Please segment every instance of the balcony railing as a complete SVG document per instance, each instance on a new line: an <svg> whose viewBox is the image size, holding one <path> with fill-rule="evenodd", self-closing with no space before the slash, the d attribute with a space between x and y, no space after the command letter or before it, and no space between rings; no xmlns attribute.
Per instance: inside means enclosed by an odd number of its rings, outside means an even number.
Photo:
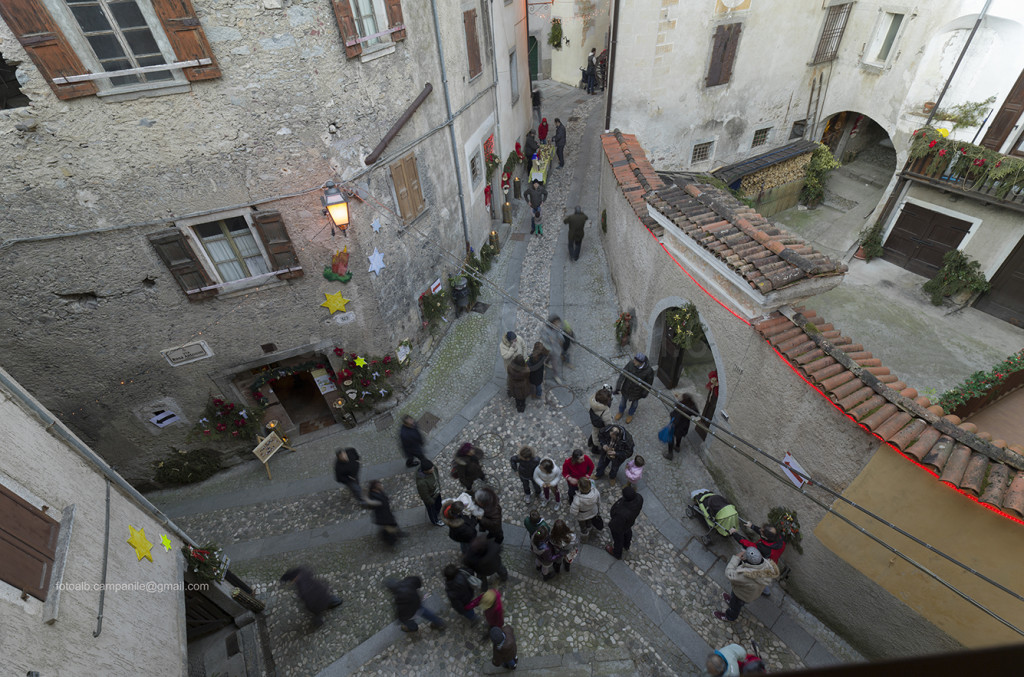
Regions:
<svg viewBox="0 0 1024 677"><path fill-rule="evenodd" d="M949 192L959 194L985 203L996 204L1019 211L1024 212L1024 189L1017 185L995 179L991 176L988 167L979 167L950 152L947 156L931 155L910 160L903 172L904 176L916 181L929 184Z"/></svg>

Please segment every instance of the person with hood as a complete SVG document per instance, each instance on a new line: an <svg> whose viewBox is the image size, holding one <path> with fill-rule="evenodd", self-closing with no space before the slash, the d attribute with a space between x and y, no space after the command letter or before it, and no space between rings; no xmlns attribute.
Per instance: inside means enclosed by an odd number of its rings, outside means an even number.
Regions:
<svg viewBox="0 0 1024 677"><path fill-rule="evenodd" d="M492 665L512 670L516 669L517 663L517 646L514 631L512 625L505 625L501 627L491 627L489 631L489 636L493 645L492 660Z"/></svg>
<svg viewBox="0 0 1024 677"><path fill-rule="evenodd" d="M709 654L706 660L706 666L708 677L736 677L740 674L740 662L744 660L747 654L746 650L740 645L733 643L720 648Z"/></svg>
<svg viewBox="0 0 1024 677"><path fill-rule="evenodd" d="M533 533L542 526L550 530L550 526L540 515L538 510L531 510L528 516L522 521L528 533L528 535L532 537Z"/></svg>
<svg viewBox="0 0 1024 677"><path fill-rule="evenodd" d="M489 538L493 539L496 543L501 544L504 540L502 524L502 510L497 493L490 486L484 486L477 489L472 497L475 504L483 510L483 516L479 518L479 528L485 531Z"/></svg>
<svg viewBox="0 0 1024 677"><path fill-rule="evenodd" d="M606 468L610 467L609 474L612 485L617 484L617 475L619 468L634 452L634 442L630 433L623 426L616 424L612 424L601 431L598 438L599 446L603 454L596 468L596 478L603 479Z"/></svg>
<svg viewBox="0 0 1024 677"><path fill-rule="evenodd" d="M436 526L444 526L444 522L440 521L441 498L440 484L435 465L425 458L420 464L415 474L417 491L425 506L429 521Z"/></svg>
<svg viewBox="0 0 1024 677"><path fill-rule="evenodd" d="M556 506L560 503L559 483L562 475L560 467L556 465L551 457L543 457L534 472L534 482L541 487L544 497L544 504L550 503L550 493L554 494Z"/></svg>
<svg viewBox="0 0 1024 677"><path fill-rule="evenodd" d="M594 394L589 402L590 407L589 411L592 428L592 433L588 439L589 447L599 454L603 453L600 448L598 439L601 432L615 421L611 409L613 401L610 387L605 386Z"/></svg>
<svg viewBox="0 0 1024 677"><path fill-rule="evenodd" d="M441 514L442 520L449 530L448 534L449 538L459 544L463 554L469 551L470 543L477 537L477 522L475 518L466 512L463 502L453 499L444 502Z"/></svg>
<svg viewBox="0 0 1024 677"><path fill-rule="evenodd" d="M726 569L726 577L731 582L732 592L723 595L729 606L724 612L716 610L713 614L715 618L727 622L735 622L744 604L755 601L761 595L763 590L779 577L780 571L775 562L762 556L756 547L748 547L741 553L734 555L730 560Z"/></svg>
<svg viewBox="0 0 1024 677"><path fill-rule="evenodd" d="M573 261L577 261L580 254L582 241L584 237L584 230L586 222L589 218L582 210L580 206L576 205L574 213L564 218L563 223L568 224L568 246L569 258Z"/></svg>
<svg viewBox="0 0 1024 677"><path fill-rule="evenodd" d="M402 447L403 453L406 457L406 467L412 467L425 459L424 452L425 439L416 422L412 416L407 414L403 416L402 423L399 433L400 442Z"/></svg>
<svg viewBox="0 0 1024 677"><path fill-rule="evenodd" d="M359 480L359 472L360 468L359 455L355 448L349 447L337 450L334 468L336 481L346 486L355 498L361 505L365 504L365 500Z"/></svg>
<svg viewBox="0 0 1024 677"><path fill-rule="evenodd" d="M534 346L533 351L526 362L529 369L529 381L533 390L530 395L535 399L543 399L544 366L549 354L543 343L537 341Z"/></svg>
<svg viewBox="0 0 1024 677"><path fill-rule="evenodd" d="M517 355L526 356L526 345L522 338L518 337L514 331L508 331L502 338L499 350L505 366L507 368L512 359Z"/></svg>
<svg viewBox="0 0 1024 677"><path fill-rule="evenodd" d="M620 374L615 390L616 394L621 392L621 398L615 420L621 419L625 411L628 402L630 406L625 420L627 424L631 422L638 406L640 399L646 398L650 389L642 384L649 386L653 383L654 371L648 360L647 356L643 353L637 353L631 361L624 367L624 371L642 383L638 383L624 374Z"/></svg>
<svg viewBox="0 0 1024 677"><path fill-rule="evenodd" d="M538 127L538 136L539 140L542 145L546 144L546 140L548 135L549 129L548 121L543 117Z"/></svg>
<svg viewBox="0 0 1024 677"><path fill-rule="evenodd" d="M464 565L474 572L481 581L482 592L488 588L487 583L490 576L497 574L502 582L506 581L508 577L508 571L501 559L501 545L480 534L471 542L469 549L464 555L463 560Z"/></svg>
<svg viewBox="0 0 1024 677"><path fill-rule="evenodd" d="M325 611L335 608L343 603L341 598L331 593L329 587L323 580L316 578L313 571L309 568L300 566L288 570L281 577L280 582L285 583L294 581L296 592L300 600L306 608L313 616L313 627L321 627L324 622L323 615Z"/></svg>
<svg viewBox="0 0 1024 677"><path fill-rule="evenodd" d="M533 450L530 446L525 446L520 449L518 453L510 458L510 463L513 470L516 471L523 488L526 500L529 503L540 495L540 488L533 480L534 471L540 463Z"/></svg>
<svg viewBox="0 0 1024 677"><path fill-rule="evenodd" d="M525 360L521 355L516 355L509 364L507 371L508 387L515 402L516 410L521 413L525 411L526 399L530 395L531 386L529 378L530 372Z"/></svg>
<svg viewBox="0 0 1024 677"><path fill-rule="evenodd" d="M527 133L523 146L523 150L526 162L526 176L529 177L532 169L534 155L539 151L539 144L534 131L531 128Z"/></svg>
<svg viewBox="0 0 1024 677"><path fill-rule="evenodd" d="M564 148L566 144L566 130L559 118L555 118L555 133L553 138L559 162L558 168L564 167Z"/></svg>
<svg viewBox="0 0 1024 677"><path fill-rule="evenodd" d="M454 456L452 469L455 477L466 492L472 492L474 482L486 479L482 465L483 451L468 441L459 447Z"/></svg>
<svg viewBox="0 0 1024 677"><path fill-rule="evenodd" d="M443 620L423 604L419 590L422 586L422 579L417 576L410 576L400 580L393 578L387 578L384 582L385 586L391 591L394 599L397 619L403 632L414 632L418 630L418 625L413 618L418 614L430 622L430 627L442 631L446 626Z"/></svg>
<svg viewBox="0 0 1024 677"><path fill-rule="evenodd" d="M523 192L523 199L527 201L531 209L531 235L535 235L542 236L541 206L546 200L548 196L547 190L541 183L539 179L534 178L531 182L531 186L527 190Z"/></svg>
<svg viewBox="0 0 1024 677"><path fill-rule="evenodd" d="M580 480L589 477L593 474L595 467L593 460L580 449L574 449L570 457L566 458L562 465L562 474L566 481L568 489L567 502L571 505Z"/></svg>
<svg viewBox="0 0 1024 677"><path fill-rule="evenodd" d="M469 580L469 576L466 571L453 564L448 564L443 571L445 579L445 589L446 595L453 609L458 613L473 622L478 619L473 609L467 609L467 605L473 600L475 590Z"/></svg>
<svg viewBox="0 0 1024 677"><path fill-rule="evenodd" d="M623 487L622 496L613 504L610 514L609 527L614 545L606 547L606 551L617 559L622 559L623 550L630 550L632 538L632 528L640 514L643 506L643 497L631 486Z"/></svg>
<svg viewBox="0 0 1024 677"><path fill-rule="evenodd" d="M597 488L588 477L579 480L579 490L572 501L569 514L571 518L577 521L577 530L582 538L587 538L596 530L601 530L595 525L594 520L599 517L600 503L600 494Z"/></svg>
<svg viewBox="0 0 1024 677"><path fill-rule="evenodd" d="M579 536L572 532L564 520L557 519L550 531L549 541L555 553L555 559L553 564L555 573L559 573L563 565L566 573L570 573L570 567L572 562L578 554Z"/></svg>
<svg viewBox="0 0 1024 677"><path fill-rule="evenodd" d="M689 393L684 392L677 395L677 404L672 411L669 424L672 432L672 438L669 442L667 452L663 453L664 458L671 460L674 453L678 451L681 442L688 432L690 425L690 416L698 414L697 405L693 396Z"/></svg>
<svg viewBox="0 0 1024 677"><path fill-rule="evenodd" d="M754 532L759 538L757 543L745 538L734 528L729 530L730 535L744 548L751 547L756 547L763 557L774 561L782 572L782 568L779 564L780 559L786 548L787 544L780 535L778 529L773 525L766 522L763 526L759 527L746 520L743 524L745 528ZM767 586L762 593L766 597L771 597L771 586Z"/></svg>
<svg viewBox="0 0 1024 677"><path fill-rule="evenodd" d="M372 522L380 527L379 537L387 544L393 546L401 534L397 521L391 509L389 497L385 493L382 482L377 479L370 483L367 504L373 512Z"/></svg>

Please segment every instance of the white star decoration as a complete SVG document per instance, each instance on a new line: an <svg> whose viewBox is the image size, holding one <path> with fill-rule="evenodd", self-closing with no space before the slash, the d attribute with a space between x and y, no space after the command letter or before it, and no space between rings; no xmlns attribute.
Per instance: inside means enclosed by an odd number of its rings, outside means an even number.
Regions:
<svg viewBox="0 0 1024 677"><path fill-rule="evenodd" d="M369 258L370 263L369 272L374 272L378 277L380 270L386 267L383 261L383 255L375 248L373 254Z"/></svg>
<svg viewBox="0 0 1024 677"><path fill-rule="evenodd" d="M379 220L379 218L375 218L371 224L372 228L375 233L379 232L381 228L381 224Z"/></svg>

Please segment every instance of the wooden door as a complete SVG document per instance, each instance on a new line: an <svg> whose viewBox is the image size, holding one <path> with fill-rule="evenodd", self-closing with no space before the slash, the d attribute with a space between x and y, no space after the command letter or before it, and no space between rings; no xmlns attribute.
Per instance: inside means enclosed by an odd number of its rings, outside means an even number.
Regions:
<svg viewBox="0 0 1024 677"><path fill-rule="evenodd" d="M199 591L185 590L186 624L186 635L189 642L217 631L233 622L233 618Z"/></svg>
<svg viewBox="0 0 1024 677"><path fill-rule="evenodd" d="M1024 109L1024 70L1020 75L1008 94L1002 106L994 118L981 142L982 146L989 148L998 152L1017 124Z"/></svg>
<svg viewBox="0 0 1024 677"><path fill-rule="evenodd" d="M674 388L678 383L682 367L682 360L685 350L675 345L671 339L670 330L666 322L663 329L658 361L657 375L666 388Z"/></svg>
<svg viewBox="0 0 1024 677"><path fill-rule="evenodd" d="M1024 237L1022 239L991 280L991 290L980 297L975 304L976 308L1024 329Z"/></svg>
<svg viewBox="0 0 1024 677"><path fill-rule="evenodd" d="M884 245L884 259L917 274L930 278L934 276L941 264L943 256L946 252L957 249L963 238L970 230L971 223L906 202L893 229Z"/></svg>

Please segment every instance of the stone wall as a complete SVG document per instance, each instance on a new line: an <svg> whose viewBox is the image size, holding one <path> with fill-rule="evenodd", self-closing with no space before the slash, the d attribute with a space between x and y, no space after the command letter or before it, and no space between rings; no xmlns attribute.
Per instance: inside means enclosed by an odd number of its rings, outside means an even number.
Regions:
<svg viewBox="0 0 1024 677"><path fill-rule="evenodd" d="M607 163L602 168L602 208L607 210L608 231L603 238L620 307L635 310L634 344L657 361L660 336L652 336L658 314L667 307L688 300L697 306L714 356L720 381L720 395L715 423L780 459L789 451L814 479L835 492L843 492L868 462L876 446L874 441L801 380L758 334L705 293L672 261L628 205ZM825 515L825 510L796 491L774 463L762 457L757 459L772 469L773 476L724 443L710 437L701 454L722 491L745 516L765 515L773 506L784 505L797 510L804 535L802 556L790 548L785 557L792 571L787 588L791 594L868 657L930 653L956 644L922 617L846 563L815 538L811 532ZM708 288L719 289L721 282L708 278L691 252L674 246L670 237L663 238L672 255ZM827 493L811 488L807 492L829 506L833 502Z"/></svg>

